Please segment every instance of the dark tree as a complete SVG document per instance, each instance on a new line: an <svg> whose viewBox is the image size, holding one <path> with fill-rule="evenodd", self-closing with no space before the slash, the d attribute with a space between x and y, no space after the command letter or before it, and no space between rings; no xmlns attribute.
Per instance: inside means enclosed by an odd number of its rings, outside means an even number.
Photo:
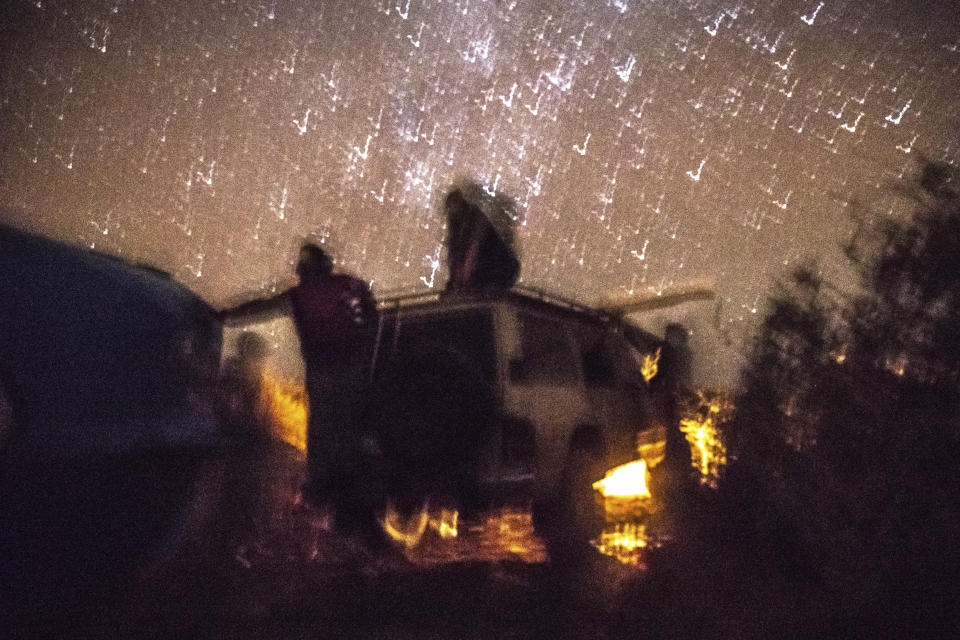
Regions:
<svg viewBox="0 0 960 640"><path fill-rule="evenodd" d="M810 268L801 269L773 298L745 373L731 440L732 466L727 491L735 507L755 515L750 526L789 541L780 551L800 563L803 575L812 576L819 619L829 618L852 629L872 629L884 634L932 632L957 621L952 586L960 575L960 557L952 542L960 532L960 484L954 476L960 449L960 203L955 187L958 173L947 165L927 164L914 182L896 192L909 203L913 213L903 218L861 210L860 228L846 251L861 278L860 293L842 294Z"/></svg>

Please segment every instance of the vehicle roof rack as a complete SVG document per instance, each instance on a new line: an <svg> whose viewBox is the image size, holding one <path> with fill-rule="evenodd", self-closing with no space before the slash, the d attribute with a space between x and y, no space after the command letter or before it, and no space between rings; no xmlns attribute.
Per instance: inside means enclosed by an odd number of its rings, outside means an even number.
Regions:
<svg viewBox="0 0 960 640"><path fill-rule="evenodd" d="M568 310L586 314L601 318L612 318L612 315L579 302L539 288L531 287L517 286L501 292L454 294L447 296L451 299L466 301L484 301L507 297L518 299L531 300L545 303ZM382 309L396 309L438 301L444 297L444 292L435 290L422 291L399 290L384 293L378 296L378 306Z"/></svg>
<svg viewBox="0 0 960 640"><path fill-rule="evenodd" d="M418 290L401 289L380 293L374 293L378 308L383 309L395 309L439 300L442 292L433 290L424 291Z"/></svg>
<svg viewBox="0 0 960 640"><path fill-rule="evenodd" d="M434 290L425 291L405 290L387 292L378 296L378 309L396 311L401 309L436 303L445 298L457 302L481 302L507 298L520 303L549 305L563 311L591 318L599 322L613 326L619 331L638 349L644 350L661 343L660 338L627 320L622 315L589 306L577 301L534 287L517 286L501 292L444 295L444 291Z"/></svg>
<svg viewBox="0 0 960 640"><path fill-rule="evenodd" d="M561 296L543 289L532 287L516 287L510 292L537 300L549 303L572 310L602 317L607 317L608 315L594 308L575 300Z"/></svg>

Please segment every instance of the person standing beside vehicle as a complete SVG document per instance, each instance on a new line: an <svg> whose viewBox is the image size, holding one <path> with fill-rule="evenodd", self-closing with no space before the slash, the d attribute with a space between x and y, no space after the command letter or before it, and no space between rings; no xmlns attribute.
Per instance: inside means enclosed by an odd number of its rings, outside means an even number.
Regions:
<svg viewBox="0 0 960 640"><path fill-rule="evenodd" d="M304 490L305 499L315 504L329 503L342 512L343 487L351 482L358 471L349 467L353 451L360 447L355 423L364 394L377 323L377 312L374 297L364 282L348 274L334 273L332 260L322 248L310 242L301 247L297 266L298 284L270 298L253 300L219 312L220 318L227 324L288 314L292 315L298 335L306 373L306 388L308 400L307 455L307 484Z"/></svg>
<svg viewBox="0 0 960 640"><path fill-rule="evenodd" d="M671 323L666 328L659 361L660 372L651 383L663 403L663 414L666 424L665 453L664 460L658 465L661 484L665 483L664 492L682 493L689 490L695 480L690 445L681 429L681 421L684 409L693 395L691 380L691 362L692 356L689 344L689 332L682 324Z"/></svg>
<svg viewBox="0 0 960 640"><path fill-rule="evenodd" d="M268 353L266 341L256 332L245 331L236 339L236 355L227 358L221 370L220 389L221 414L225 425L233 435L247 436L264 434L268 429L263 409L261 382L265 361Z"/></svg>

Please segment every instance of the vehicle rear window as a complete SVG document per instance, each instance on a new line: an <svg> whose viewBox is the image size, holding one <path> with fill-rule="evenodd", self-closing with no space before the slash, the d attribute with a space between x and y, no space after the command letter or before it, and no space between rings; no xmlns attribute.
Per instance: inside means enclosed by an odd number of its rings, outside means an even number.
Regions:
<svg viewBox="0 0 960 640"><path fill-rule="evenodd" d="M513 380L520 382L553 382L572 383L578 380L577 358L571 346L565 325L553 319L533 314L521 313L519 317L519 323L521 342L521 359L518 366L513 366Z"/></svg>
<svg viewBox="0 0 960 640"><path fill-rule="evenodd" d="M451 352L478 369L485 380L494 380L496 376L496 364L491 315L485 312L452 313L425 319L417 318L401 319L397 326L395 339L396 349L400 352L408 352L434 350L440 348Z"/></svg>
<svg viewBox="0 0 960 640"><path fill-rule="evenodd" d="M616 360L608 338L602 331L591 328L583 327L578 335L580 346L581 363L583 368L584 380L587 386L614 386L617 374Z"/></svg>

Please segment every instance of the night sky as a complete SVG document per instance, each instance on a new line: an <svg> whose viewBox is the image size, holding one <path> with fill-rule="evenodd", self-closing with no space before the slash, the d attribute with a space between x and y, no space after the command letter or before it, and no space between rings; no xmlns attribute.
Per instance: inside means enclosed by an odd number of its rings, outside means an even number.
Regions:
<svg viewBox="0 0 960 640"><path fill-rule="evenodd" d="M910 171L919 155L956 164L960 156L960 4L955 0L868 2L860 0L715 1L351 0L346 2L240 1L65 2L8 0L0 11L0 199L7 223L165 269L215 305L291 282L297 246L307 236L326 242L342 267L371 282L375 292L443 284L441 195L454 180L467 177L517 198L524 283L590 302L608 294L655 291L706 277L716 277L720 304L707 304L695 342L721 361L739 350L760 315L773 281L811 256L842 281L839 246L850 234L849 202L882 202L889 185Z"/></svg>

